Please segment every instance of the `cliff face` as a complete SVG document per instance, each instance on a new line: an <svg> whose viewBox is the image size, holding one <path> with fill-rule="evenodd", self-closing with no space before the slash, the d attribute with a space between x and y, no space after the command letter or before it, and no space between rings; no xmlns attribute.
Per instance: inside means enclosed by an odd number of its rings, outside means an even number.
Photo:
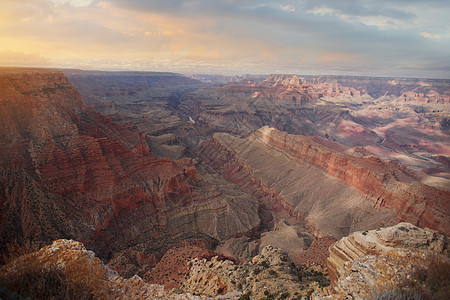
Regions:
<svg viewBox="0 0 450 300"><path fill-rule="evenodd" d="M76 238L87 243L105 257L134 245L156 240L160 241L158 250L142 246L146 251L155 253L158 260L168 245L164 241L182 234L205 235L220 239L250 232L259 225L256 202L248 201L242 205L235 203L241 199L229 197L200 177L190 159L173 160L158 158L149 151L145 135L128 127L120 125L84 106L79 95L60 71L29 69L0 69L0 237L3 245L14 240L33 240L43 243L59 238ZM237 217L243 213L247 218Z"/></svg>
<svg viewBox="0 0 450 300"><path fill-rule="evenodd" d="M329 176L326 171L315 165L313 161L302 160L292 155L290 149L303 146L302 144L296 145L297 141L279 148L270 139L276 139L276 134L280 133L280 137L284 136L279 131L273 131L273 137L268 136L271 129L263 128L246 139L242 139L226 134L215 134L211 140L205 142L199 147L198 152L203 161L230 181L234 183L242 190L253 195L260 201L261 205L272 211L286 211L299 220L305 220L318 237L329 235L339 238L353 231L364 228L366 229L393 223L396 219L394 211L379 205L367 198L365 194L351 187L339 179ZM321 158L321 152L310 151L317 154L316 159L320 160L329 157L331 153ZM312 139L301 137L307 140L312 143Z"/></svg>
<svg viewBox="0 0 450 300"><path fill-rule="evenodd" d="M450 226L448 222L450 210L450 205L447 201L450 197L450 192L434 188L420 183L421 175L396 163L382 161L375 156L361 157L356 157L338 152L317 143L309 138L287 134L264 126L252 136L261 141L269 147L286 154L295 159L299 159L325 170L328 174L346 183L350 186L360 191L369 197L376 200L375 205L393 208L397 213L399 220L408 221L420 226L432 228L446 234L450 233Z"/></svg>
<svg viewBox="0 0 450 300"><path fill-rule="evenodd" d="M359 154L355 156L335 151L307 137L291 135L268 127L263 127L244 140L225 134L215 134L212 140L203 143L199 150L199 154L205 162L229 180L235 183L243 190L252 194L271 210L284 209L293 215L307 220L312 227L323 234L339 238L359 228L372 228L395 223L397 219L412 222L419 226L433 228L444 233L449 233L449 192L436 189L420 183L420 174L403 167L397 163L385 162L374 156Z"/></svg>

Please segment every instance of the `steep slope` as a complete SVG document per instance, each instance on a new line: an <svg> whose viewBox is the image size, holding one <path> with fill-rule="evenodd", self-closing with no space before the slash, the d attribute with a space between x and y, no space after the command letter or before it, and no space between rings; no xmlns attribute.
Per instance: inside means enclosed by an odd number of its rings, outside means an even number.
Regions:
<svg viewBox="0 0 450 300"><path fill-rule="evenodd" d="M219 240L251 232L259 226L258 204L244 195L228 196L199 176L191 159L172 160L158 158L150 152L145 137L142 133L120 125L84 106L80 96L60 71L29 69L0 69L0 240L2 246L14 240L22 241L29 240L46 243L58 238L75 238L86 243L105 258L131 247L137 247L139 252L154 257L153 264L159 259L171 244L183 239L184 233L188 238L211 237ZM151 241L158 241L157 246L147 244Z"/></svg>
<svg viewBox="0 0 450 300"><path fill-rule="evenodd" d="M338 152L323 146L307 138L287 134L265 127L255 133L255 138L261 140L268 146L288 155L293 158L308 162L324 170L330 175L346 183L350 186L360 191L372 199L376 199L376 205L392 208L397 212L397 216L401 220L412 222L418 225L435 229L445 234L450 233L450 226L448 221L450 216L450 204L448 200L450 196L450 192L437 189L421 183L422 174L410 170L394 162L385 162L374 156L358 157Z"/></svg>
<svg viewBox="0 0 450 300"><path fill-rule="evenodd" d="M227 134L215 134L211 140L203 143L199 150L199 154L205 162L229 180L235 183L243 190L253 194L265 205L274 209L285 209L293 215L305 219L322 234L327 234L339 238L359 228L371 228L394 223L398 219L413 222L418 225L433 228L445 233L449 233L449 192L436 189L420 183L421 175L398 164L384 162L374 156L358 157L336 151L322 145L307 137L291 135L272 128L263 127L244 140ZM363 155L357 151L358 156Z"/></svg>
<svg viewBox="0 0 450 300"><path fill-rule="evenodd" d="M384 208L367 199L366 195L348 185L340 180L328 175L326 171L316 166L312 162L306 161L290 156L289 150L296 145L286 145L284 149L276 148L276 144L272 145L269 140L264 138L264 133L271 130L265 127L245 139L241 139L225 133L215 134L212 139L203 143L199 148L198 152L203 161L246 192L255 195L262 205L272 212L285 211L301 220L306 220L313 231L319 236L329 235L339 238L361 228L370 228L395 222L395 211Z"/></svg>

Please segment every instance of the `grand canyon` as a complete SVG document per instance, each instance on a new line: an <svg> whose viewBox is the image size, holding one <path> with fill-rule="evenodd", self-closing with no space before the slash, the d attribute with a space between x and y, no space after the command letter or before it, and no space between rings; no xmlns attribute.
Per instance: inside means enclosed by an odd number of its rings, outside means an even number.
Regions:
<svg viewBox="0 0 450 300"><path fill-rule="evenodd" d="M0 300L118 299L329 300L352 299L397 300L450 300L450 44L450 1L315 0L49 0L15 1L0 0Z"/></svg>
<svg viewBox="0 0 450 300"><path fill-rule="evenodd" d="M60 272L70 282L75 283L74 265L86 265L81 273L98 281L88 283L94 298L123 298L200 299L214 297L225 299L301 299L310 297L327 299L372 298L386 290L398 289L401 295L403 277L438 263L448 275L448 237L450 233L450 81L443 79L423 79L352 76L250 75L240 76L185 75L165 72L112 72L71 69L0 68L0 241L2 256L1 297L30 296L29 291L17 287L13 278L27 281L27 264ZM448 294L448 278L430 299L445 298ZM27 252L14 258L13 250L28 246ZM382 269L390 271L379 276L369 275ZM72 287L72 295L87 296ZM402 266L402 257L408 257L410 264ZM358 285L349 276L357 276L362 282ZM396 278L384 284L390 275Z"/></svg>

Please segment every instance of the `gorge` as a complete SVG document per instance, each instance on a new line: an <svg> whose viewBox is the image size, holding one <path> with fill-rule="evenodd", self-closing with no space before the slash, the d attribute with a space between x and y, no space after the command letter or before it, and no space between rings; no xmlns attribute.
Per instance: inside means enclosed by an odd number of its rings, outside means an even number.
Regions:
<svg viewBox="0 0 450 300"><path fill-rule="evenodd" d="M304 289L302 293L318 289L312 274L303 285L293 275L305 263L310 274L328 270L334 287L344 263L339 261L338 241L356 234L360 238L366 238L362 233L407 222L440 238L444 250L449 235L450 193L450 145L449 130L450 82L445 80L326 76L304 76L286 75L250 76L215 85L172 73L132 72L0 68L0 250L5 254L12 243L46 246L60 239L72 239L81 242L55 242L54 247L93 251L120 282L136 280L140 285L161 284L174 293L178 291L214 296L235 292L228 297L237 298L250 291L255 295L262 291L255 279L268 283L278 274L293 286L288 290L271 290L270 293L288 293L293 300L293 289ZM199 287L203 277L193 271L206 272L210 263L215 273L207 291ZM239 288L245 271L252 272L260 262L262 275L257 274ZM274 266L266 269L262 262L270 259ZM228 273L238 270L233 276L219 273L226 269ZM323 298L333 291L324 291Z"/></svg>

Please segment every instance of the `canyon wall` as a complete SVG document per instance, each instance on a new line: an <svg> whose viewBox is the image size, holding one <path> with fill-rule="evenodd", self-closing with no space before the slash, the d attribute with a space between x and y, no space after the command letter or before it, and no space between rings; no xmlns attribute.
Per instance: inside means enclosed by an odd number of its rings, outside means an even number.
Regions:
<svg viewBox="0 0 450 300"><path fill-rule="evenodd" d="M350 232L363 228L371 228L384 225L390 225L396 221L395 211L376 204L363 193L351 187L310 162L292 158L285 150L272 147L268 140L260 139L260 133L269 128L264 128L245 139L241 139L225 133L214 134L213 138L202 143L198 150L199 155L203 162L235 184L242 190L253 195L260 201L261 205L272 212L285 211L299 220L307 222L311 230L319 237L329 235L339 238L346 235Z"/></svg>
<svg viewBox="0 0 450 300"><path fill-rule="evenodd" d="M288 133L310 136L318 136L330 141L334 141L349 147L360 147L384 159L395 160L415 170L420 170L429 175L450 178L450 171L440 157L449 157L450 153L448 127L448 112L450 108L450 82L446 80L434 80L358 77L334 76L309 76L281 75L269 75L261 81L244 80L211 87L201 88L184 96L178 108L193 118L196 128L203 133L225 132L244 136L264 126L269 126ZM441 180L440 186L449 185L449 180ZM435 178L427 182L438 182Z"/></svg>
<svg viewBox="0 0 450 300"><path fill-rule="evenodd" d="M85 106L78 92L60 71L29 69L0 69L0 239L2 246L15 240L22 242L26 240L47 243L58 238L75 238L84 242L97 251L104 258L110 258L113 254L133 246L148 255L156 255L153 264L160 258L171 242L175 243L183 238L183 234L196 238L205 235L219 240L253 232L259 225L258 206L256 202L241 195L234 197L227 195L199 176L191 159L172 160L157 157L149 151L145 135L135 129L117 123ZM158 247L147 245L150 241L158 241Z"/></svg>
<svg viewBox="0 0 450 300"><path fill-rule="evenodd" d="M252 137L261 141L269 147L286 154L293 158L309 163L320 168L330 175L344 182L363 193L372 199L376 200L375 205L393 208L397 213L399 220L410 222L418 226L431 228L446 234L450 232L449 218L450 208L450 192L437 189L421 183L420 174L394 162L385 162L375 156L357 157L338 152L315 142L310 138L287 134L268 127L265 127L255 133Z"/></svg>
<svg viewBox="0 0 450 300"><path fill-rule="evenodd" d="M449 233L449 203L450 193L420 183L422 175L396 163L383 161L375 156L357 151L352 155L336 151L321 144L308 137L292 135L264 126L245 139L241 139L227 134L214 134L213 138L200 146L198 152L203 161L246 192L252 194L271 210L285 209L298 218L307 220L312 228L322 235L330 235L339 238L359 228L371 228L393 224L398 220L411 222L419 226L432 228L444 233Z"/></svg>

